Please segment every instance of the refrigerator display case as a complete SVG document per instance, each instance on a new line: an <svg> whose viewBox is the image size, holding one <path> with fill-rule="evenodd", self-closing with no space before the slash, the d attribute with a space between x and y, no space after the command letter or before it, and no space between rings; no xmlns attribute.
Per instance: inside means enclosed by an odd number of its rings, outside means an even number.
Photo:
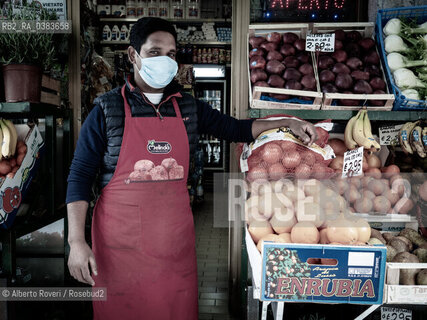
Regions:
<svg viewBox="0 0 427 320"><path fill-rule="evenodd" d="M195 86L194 87L195 97L208 103L215 109L224 114L228 114L227 78L225 65L194 65ZM211 135L201 134L199 142L203 151L204 159L204 170L222 172L227 170L227 157L228 151L226 142L218 139Z"/></svg>

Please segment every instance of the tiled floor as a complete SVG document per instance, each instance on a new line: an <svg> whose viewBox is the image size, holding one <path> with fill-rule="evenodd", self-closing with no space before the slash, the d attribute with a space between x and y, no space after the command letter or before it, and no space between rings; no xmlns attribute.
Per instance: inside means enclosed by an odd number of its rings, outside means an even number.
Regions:
<svg viewBox="0 0 427 320"><path fill-rule="evenodd" d="M198 265L199 289L199 319L214 319L222 320L233 319L228 311L228 229L224 228L213 228L213 198L211 193L206 193L204 202L193 209L196 233L196 246Z"/></svg>

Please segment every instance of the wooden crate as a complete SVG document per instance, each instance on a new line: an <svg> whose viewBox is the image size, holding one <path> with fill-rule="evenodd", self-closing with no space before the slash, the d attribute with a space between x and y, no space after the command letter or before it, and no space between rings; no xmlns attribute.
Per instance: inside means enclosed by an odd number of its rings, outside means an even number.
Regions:
<svg viewBox="0 0 427 320"><path fill-rule="evenodd" d="M60 87L60 81L49 77L43 74L42 78L41 99L41 103L44 103L53 105L57 106L61 106Z"/></svg>
<svg viewBox="0 0 427 320"><path fill-rule="evenodd" d="M386 274L385 297L385 303L394 304L427 304L427 285L399 285L399 281L400 271L403 269L427 269L427 263L386 263Z"/></svg>
<svg viewBox="0 0 427 320"><path fill-rule="evenodd" d="M247 45L248 79L249 82L250 108L266 109L280 109L287 110L291 109L312 110L319 110L321 106L323 95L320 91L320 85L316 76L317 87L317 91L311 91L293 90L268 87L254 87L250 80L249 57L249 37L254 35L259 36L265 36L271 32L285 33L286 32L292 32L305 39L309 29L309 24L305 23L272 23L270 24L255 24L249 25L249 29ZM286 102L261 100L262 93L286 94L296 98L301 97L313 98L313 103L302 104L293 102ZM316 69L314 74L317 75ZM313 67L316 68L315 64ZM312 55L312 60L314 56Z"/></svg>
<svg viewBox="0 0 427 320"><path fill-rule="evenodd" d="M322 110L359 110L368 100L384 100L384 106L367 106L367 110L378 111L388 111L392 110L395 97L394 94L390 93L382 64L380 62L379 66L381 70L383 79L386 83L386 94L353 94L331 93L324 93L323 96ZM346 23L314 23L312 29L313 33L325 33L332 32L337 29L342 29L345 31L350 31L355 30L360 32L365 37L369 37L375 40L374 34L375 28L375 24L370 22L348 22ZM335 105L333 101L343 99L360 100L360 106L349 106ZM376 48L379 56L378 48Z"/></svg>

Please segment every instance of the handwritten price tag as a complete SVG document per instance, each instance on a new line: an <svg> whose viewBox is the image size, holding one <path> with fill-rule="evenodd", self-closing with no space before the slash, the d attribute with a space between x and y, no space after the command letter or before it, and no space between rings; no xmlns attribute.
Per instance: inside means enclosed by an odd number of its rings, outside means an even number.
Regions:
<svg viewBox="0 0 427 320"><path fill-rule="evenodd" d="M344 153L344 159L342 175L343 178L349 177L358 176L362 175L363 171L362 172L363 160L363 147L360 147L360 148L352 150L349 151Z"/></svg>
<svg viewBox="0 0 427 320"><path fill-rule="evenodd" d="M335 48L334 49L335 41L335 34L333 33L331 34L311 34L307 35L306 40L306 46L305 50L308 51L313 51L330 52L334 52Z"/></svg>
<svg viewBox="0 0 427 320"><path fill-rule="evenodd" d="M379 130L380 144L383 145L398 145L399 143L399 138L398 140L399 132L400 130L403 125L397 125L395 126L390 126L380 127Z"/></svg>
<svg viewBox="0 0 427 320"><path fill-rule="evenodd" d="M402 309L399 308L381 307L381 320L412 320L412 310Z"/></svg>

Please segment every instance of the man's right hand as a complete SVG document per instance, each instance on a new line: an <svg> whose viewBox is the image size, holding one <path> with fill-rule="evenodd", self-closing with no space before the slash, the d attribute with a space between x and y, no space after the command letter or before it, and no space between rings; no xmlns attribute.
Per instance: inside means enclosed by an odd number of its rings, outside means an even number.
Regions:
<svg viewBox="0 0 427 320"><path fill-rule="evenodd" d="M89 264L93 275L97 276L97 267L94 255L91 249L85 240L80 241L74 241L70 243L70 253L68 261L68 266L70 273L74 279L80 282L88 284L93 286L95 283L93 279L89 270Z"/></svg>

